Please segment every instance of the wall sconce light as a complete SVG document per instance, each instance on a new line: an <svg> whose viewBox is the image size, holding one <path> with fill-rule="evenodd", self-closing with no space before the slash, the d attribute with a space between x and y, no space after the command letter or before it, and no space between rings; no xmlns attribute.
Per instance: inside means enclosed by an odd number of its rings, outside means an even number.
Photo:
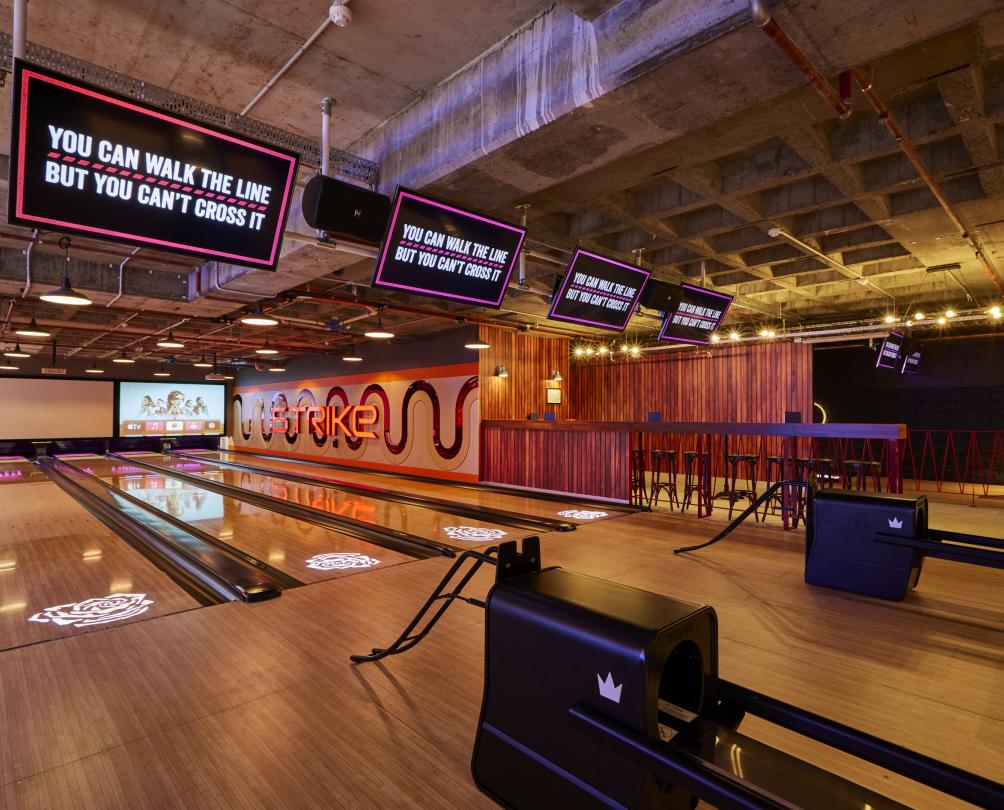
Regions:
<svg viewBox="0 0 1004 810"><path fill-rule="evenodd" d="M498 364L495 370L495 376L501 378L506 378L510 375L507 370L503 364Z"/></svg>
<svg viewBox="0 0 1004 810"><path fill-rule="evenodd" d="M559 370L556 369L552 371L551 379L554 381L559 382L563 380L563 376L561 374Z"/></svg>

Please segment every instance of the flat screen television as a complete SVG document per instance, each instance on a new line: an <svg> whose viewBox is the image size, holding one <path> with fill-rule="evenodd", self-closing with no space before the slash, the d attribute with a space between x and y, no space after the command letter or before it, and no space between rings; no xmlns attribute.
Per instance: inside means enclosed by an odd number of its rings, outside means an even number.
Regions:
<svg viewBox="0 0 1004 810"><path fill-rule="evenodd" d="M226 398L224 385L203 383L119 382L117 398L117 424L119 437L147 436L222 435L225 429Z"/></svg>
<svg viewBox="0 0 1004 810"><path fill-rule="evenodd" d="M500 308L526 233L525 229L464 208L401 188L396 196L372 280L372 286L493 308Z"/></svg>
<svg viewBox="0 0 1004 810"><path fill-rule="evenodd" d="M570 322L621 332L625 329L650 278L649 271L578 248L574 251L564 276L553 297L548 316L551 320Z"/></svg>
<svg viewBox="0 0 1004 810"><path fill-rule="evenodd" d="M670 342L688 343L705 345L710 343L712 335L718 331L733 300L733 296L723 293L683 283L671 304L659 335L659 339Z"/></svg>
<svg viewBox="0 0 1004 810"><path fill-rule="evenodd" d="M924 345L916 343L910 346L908 350L904 353L903 362L901 368L901 373L907 375L912 375L920 373L920 366Z"/></svg>
<svg viewBox="0 0 1004 810"><path fill-rule="evenodd" d="M881 344L878 357L876 363L877 368L895 369L899 364L903 353L905 339L904 334L892 331L888 334Z"/></svg>
<svg viewBox="0 0 1004 810"><path fill-rule="evenodd" d="M8 214L9 222L31 227L118 241L264 269L276 268L298 168L298 155L179 115L24 62L15 63Z"/></svg>

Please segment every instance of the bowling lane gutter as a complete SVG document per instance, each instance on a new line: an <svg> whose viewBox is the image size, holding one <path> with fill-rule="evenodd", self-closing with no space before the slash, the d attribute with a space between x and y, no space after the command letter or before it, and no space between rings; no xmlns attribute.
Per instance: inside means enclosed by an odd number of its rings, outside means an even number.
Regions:
<svg viewBox="0 0 1004 810"><path fill-rule="evenodd" d="M288 502L239 487L214 481L174 469L155 465L132 456L125 456L114 453L107 453L108 458L142 468L158 474L187 481L201 488L297 519L312 523L373 544L419 558L427 558L439 556L456 557L456 550L444 544L404 532ZM256 474L269 475L256 470Z"/></svg>
<svg viewBox="0 0 1004 810"><path fill-rule="evenodd" d="M193 536L211 548L216 547L237 558L246 564L260 570L284 589L301 586L305 583L205 531L194 526L180 518L166 512L92 473L87 472L71 462L60 462L74 468L77 472L107 489L118 497L168 523L184 532Z"/></svg>
<svg viewBox="0 0 1004 810"><path fill-rule="evenodd" d="M222 549L210 544L200 555L195 548L186 548L176 539L128 514L112 497L120 494L99 479L63 461L45 458L35 462L50 480L124 541L204 606L236 601L256 601L277 596L281 592L278 584L240 560L224 555ZM77 478L92 479L101 487L97 493L90 489ZM204 546L204 541L189 530L183 532ZM174 528L178 528L158 513L154 517Z"/></svg>
<svg viewBox="0 0 1004 810"><path fill-rule="evenodd" d="M460 481L448 481L449 485L462 489L496 493L560 503L568 508L595 509L611 509L628 514L653 511L648 507L635 505L617 500L597 498L593 499L587 497L486 482L471 483ZM236 448L232 448L222 452L324 467L369 475L403 479L426 483L442 485L444 481L429 477L401 472L389 472L319 460L308 461L303 459L273 455ZM197 456L201 460L206 460Z"/></svg>
<svg viewBox="0 0 1004 810"><path fill-rule="evenodd" d="M301 475L284 470L274 470L243 463L205 457L178 451L170 451L170 456L281 478L294 482L327 487L363 496L441 511L460 516L473 518L524 529L550 531L573 531L577 526L570 522L526 515L488 507L475 506L454 501L412 494L318 477Z"/></svg>

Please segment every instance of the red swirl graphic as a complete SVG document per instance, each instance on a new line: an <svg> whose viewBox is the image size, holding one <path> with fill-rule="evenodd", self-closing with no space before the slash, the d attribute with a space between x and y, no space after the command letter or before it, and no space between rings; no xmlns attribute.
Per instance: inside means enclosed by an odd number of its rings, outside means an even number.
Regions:
<svg viewBox="0 0 1004 810"><path fill-rule="evenodd" d="M465 381L457 395L454 410L454 441L449 445L444 445L442 438L442 410L436 389L426 380L418 380L411 383L403 396L400 410L402 431L399 441L395 443L391 438L391 407L389 397L381 384L370 384L362 393L359 404L367 404L373 396L380 400L383 414L383 441L389 452L395 455L403 453L408 444L410 427L408 414L411 402L419 393L426 393L432 405L433 443L437 455L444 460L451 460L459 454L464 438L464 409L468 398L478 387L478 376L472 376ZM234 394L233 403L240 406L240 430L244 441L250 441L254 418L245 421L243 414L243 400L240 394ZM330 388L325 398L325 405L329 406L337 399L344 408L351 404L347 393L340 385ZM260 396L254 400L262 402L261 436L266 443L272 439L271 410L266 411ZM342 439L351 450L356 451L362 446L363 439L333 436L331 440L332 446L337 446ZM297 396L297 406L316 404L314 397L307 389L302 389ZM284 407L288 404L283 392L273 396L272 407ZM294 445L297 435L291 432L294 426L290 419L290 426L285 435L288 445ZM312 439L317 447L323 447L326 439L310 430Z"/></svg>

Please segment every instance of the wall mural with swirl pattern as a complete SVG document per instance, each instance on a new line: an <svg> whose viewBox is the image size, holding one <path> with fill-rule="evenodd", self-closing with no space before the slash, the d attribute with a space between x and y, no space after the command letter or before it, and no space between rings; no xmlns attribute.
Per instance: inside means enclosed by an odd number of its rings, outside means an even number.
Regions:
<svg viewBox="0 0 1004 810"><path fill-rule="evenodd" d="M307 377L292 364L277 382L265 375L246 375L239 378L233 392L231 434L235 448L297 458L317 459L375 470L397 472L460 481L478 480L479 442L479 366L474 352L455 354L451 358L465 361L430 367L383 369L331 376L330 371L343 370L332 361L303 364L300 370L315 373ZM424 357L443 355L424 350ZM379 361L365 365L387 366ZM449 341L455 346L458 336Z"/></svg>

